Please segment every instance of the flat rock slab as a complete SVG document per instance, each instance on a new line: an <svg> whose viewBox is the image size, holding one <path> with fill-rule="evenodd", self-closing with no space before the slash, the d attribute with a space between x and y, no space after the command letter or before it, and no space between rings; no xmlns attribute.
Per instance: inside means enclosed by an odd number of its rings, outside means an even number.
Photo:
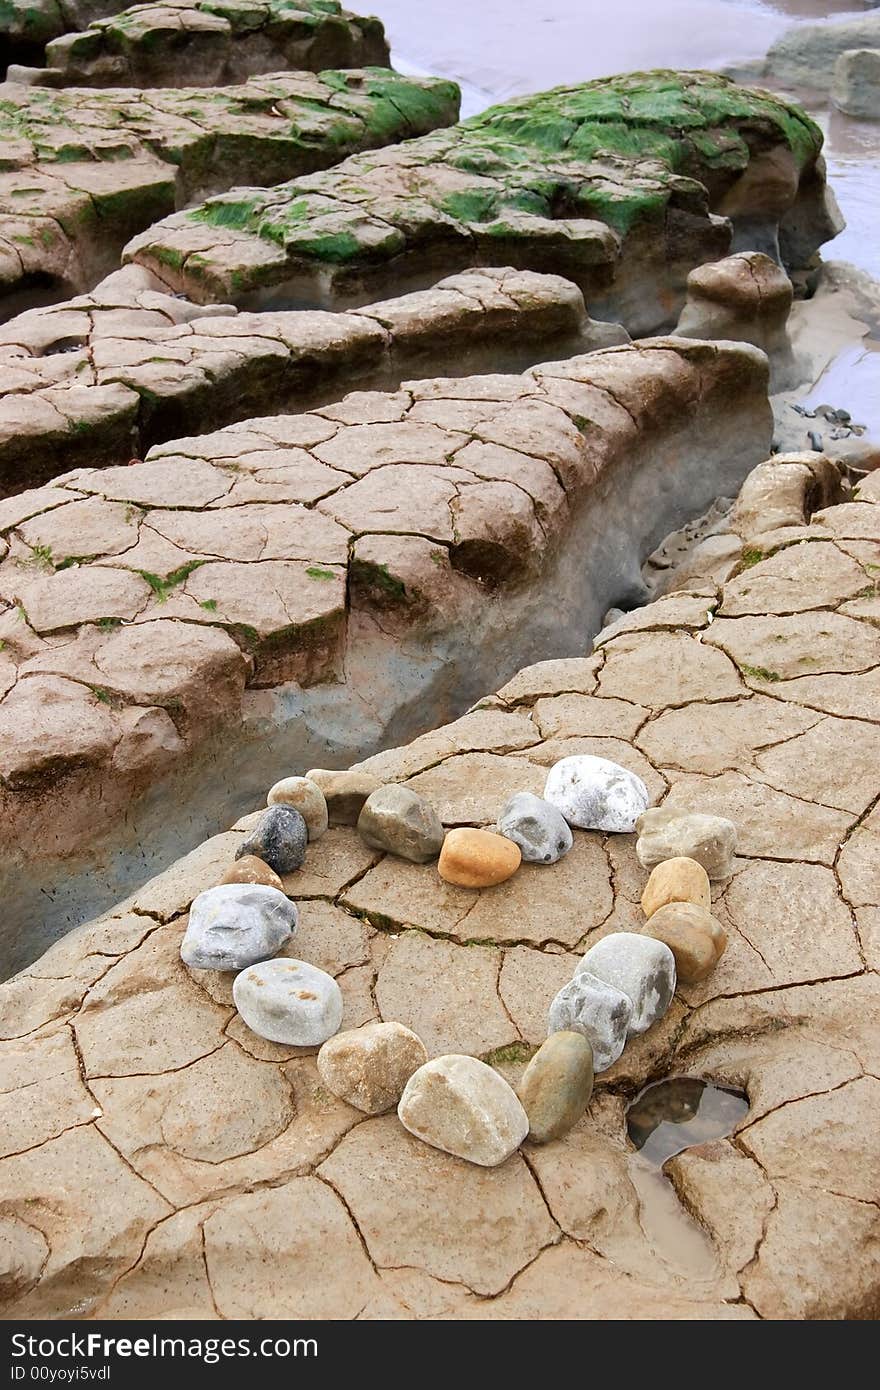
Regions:
<svg viewBox="0 0 880 1390"><path fill-rule="evenodd" d="M46 68L16 69L14 79L44 86L131 87L218 86L247 79L257 73L389 65L389 50L381 20L351 13L333 0L298 0L294 7L284 0L170 0L118 10L111 0L88 0L88 25L70 25L59 6L60 34L45 45Z"/></svg>
<svg viewBox="0 0 880 1390"><path fill-rule="evenodd" d="M473 803L474 760L543 777L561 718L616 722L619 763L640 766L647 746L668 806L730 817L741 833L729 880L715 882L712 909L729 945L709 977L680 987L664 1019L630 1042L620 1060L598 1077L588 1112L563 1138L526 1148L493 1170L466 1163L407 1134L394 1114L369 1119L321 1086L313 1053L257 1038L233 1015L228 978L184 967L178 952L188 907L228 866L252 822L210 841L102 919L75 931L0 990L5 1154L0 1160L5 1230L14 1255L3 1314L11 1318L210 1316L426 1319L559 1318L739 1319L864 1318L877 1307L876 1116L880 1062L878 814L861 810L857 763L820 778L822 746L810 743L782 764L793 730L767 718L765 705L823 720L821 677L766 682L773 694L749 693L745 640L677 700L657 677L656 637L694 645L715 626L685 607L680 627L663 600L644 609L645 628L606 636L601 653L527 667L478 712L364 763L362 771L415 786L440 767L450 821ZM441 883L434 867L369 854L351 826L335 826L309 848L305 869L284 883L302 910L297 940L281 951L335 977L352 1027L379 1021L404 1023L424 1039L430 1058L450 1051L479 1057L514 1083L546 1032L546 1009L586 951L615 931L638 931L645 876L631 836L575 831L573 849L556 865L525 865L509 883L477 893ZM699 1145L671 1160L663 1228L645 1235L644 1180L625 1137L625 1103L650 1077L706 1077L746 1092L750 1106L734 1137ZM686 773L694 731L741 699L763 711L728 744L726 771ZM835 700L862 678L831 650L840 595L827 603L823 667L836 676ZM683 717L654 744L622 728L623 699L653 727L671 706ZM809 548L827 547L834 507L803 538ZM602 686L617 649L626 652L630 680ZM746 675L732 703L730 672ZM510 793L496 777L496 812Z"/></svg>
<svg viewBox="0 0 880 1390"><path fill-rule="evenodd" d="M478 263L503 261L564 274L576 281L590 304L639 335L669 323L683 303L686 277L694 267L728 253L731 227L716 214L743 225L747 246L780 243L785 261L800 264L840 226L825 206L819 130L798 108L708 74L657 72L604 79L512 101L397 151L346 160L336 170L271 189L235 191L168 219L132 241L125 253L199 300L231 299L242 305L271 293L280 304L307 296L312 303L362 303L382 286Z"/></svg>
<svg viewBox="0 0 880 1390"><path fill-rule="evenodd" d="M120 249L129 238L190 200L240 184L271 183L323 169L352 153L420 135L457 119L459 90L452 83L436 79L409 79L382 68L255 77L232 87L104 91L77 88L55 91L9 83L0 85L0 135L5 155L0 181L0 296L26 289L33 276L46 277L60 294L84 291L117 266Z"/></svg>

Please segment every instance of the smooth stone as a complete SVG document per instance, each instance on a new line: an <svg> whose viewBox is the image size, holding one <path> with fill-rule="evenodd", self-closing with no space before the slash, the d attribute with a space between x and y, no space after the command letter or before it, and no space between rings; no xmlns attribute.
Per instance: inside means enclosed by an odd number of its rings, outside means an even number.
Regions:
<svg viewBox="0 0 880 1390"><path fill-rule="evenodd" d="M269 791L267 798L267 805L272 806L278 804L287 805L299 812L306 824L309 841L317 840L328 829L329 819L326 799L320 787L306 776L291 776L276 782Z"/></svg>
<svg viewBox="0 0 880 1390"><path fill-rule="evenodd" d="M398 1107L399 1120L409 1132L432 1146L481 1166L492 1167L499 1165L512 1155L528 1134L528 1118L513 1089L493 1068L471 1056L453 1054L434 1059L421 1066L408 1080ZM454 1209L449 1218L454 1222Z"/></svg>
<svg viewBox="0 0 880 1390"><path fill-rule="evenodd" d="M522 856L519 846L499 834L481 829L457 828L446 834L438 864L438 872L443 881L470 888L479 888L496 885L510 878L520 866Z"/></svg>
<svg viewBox="0 0 880 1390"><path fill-rule="evenodd" d="M589 755L576 755L564 758L551 767L544 789L544 798L558 808L569 824L584 829L600 830L612 833L632 833L638 818L648 807L649 793L643 781L628 770L606 759Z"/></svg>
<svg viewBox="0 0 880 1390"><path fill-rule="evenodd" d="M238 974L233 985L233 1000L240 1015L252 1032L269 1041L300 1047L320 1045L339 1030L343 1012L343 997L334 977L310 964L287 957L261 962Z"/></svg>
<svg viewBox="0 0 880 1390"><path fill-rule="evenodd" d="M650 918L657 910L671 902L692 902L709 910L711 906L711 891L709 879L705 869L695 860L689 857L680 856L665 861L655 866L649 877L641 898L641 904L646 917Z"/></svg>
<svg viewBox="0 0 880 1390"><path fill-rule="evenodd" d="M696 860L713 880L730 878L737 847L737 826L727 818L703 813L687 813L659 807L649 809L639 818L636 827L639 837L636 843L636 854L643 867L649 870L663 861L684 856Z"/></svg>
<svg viewBox="0 0 880 1390"><path fill-rule="evenodd" d="M880 119L880 48L867 47L846 49L836 58L831 95L831 102L848 115L867 120Z"/></svg>
<svg viewBox="0 0 880 1390"><path fill-rule="evenodd" d="M337 1034L324 1043L318 1055L317 1066L322 1081L329 1091L363 1113L378 1115L396 1106L411 1075L428 1060L427 1050L419 1037L399 1022L369 1023L356 1029Z"/></svg>
<svg viewBox="0 0 880 1390"><path fill-rule="evenodd" d="M382 785L381 781L372 774L354 771L338 771L323 769L312 769L305 774L306 778L317 785L325 797L330 825L356 825L361 811L368 797Z"/></svg>
<svg viewBox="0 0 880 1390"><path fill-rule="evenodd" d="M530 792L519 792L509 799L498 818L498 832L519 846L524 862L554 864L572 848L573 838L569 825L559 810L547 801Z"/></svg>
<svg viewBox="0 0 880 1390"><path fill-rule="evenodd" d="M216 886L200 893L191 904L188 924L181 943L180 955L186 965L196 968L226 971L241 970L275 955L295 934L298 922L297 906L281 891L263 884L231 883Z"/></svg>
<svg viewBox="0 0 880 1390"><path fill-rule="evenodd" d="M641 930L643 934L665 943L674 954L678 981L687 984L698 983L710 974L726 948L728 935L714 916L698 904L687 902L674 902L658 909Z"/></svg>
<svg viewBox="0 0 880 1390"><path fill-rule="evenodd" d="M558 992L550 1006L548 1018L548 1035L562 1031L575 1031L586 1037L592 1047L594 1072L599 1073L611 1066L620 1056L627 1040L633 1009L632 1002L628 995L585 970L579 972Z"/></svg>
<svg viewBox="0 0 880 1390"><path fill-rule="evenodd" d="M369 847L389 852L415 863L425 863L437 857L442 849L445 832L436 810L426 799L407 786L390 784L379 788L370 795L360 813L357 824L358 833Z"/></svg>
<svg viewBox="0 0 880 1390"><path fill-rule="evenodd" d="M289 806L275 805L266 810L252 833L243 841L235 855L237 860L247 856L255 856L262 859L277 873L281 875L290 873L300 868L304 860L308 841L308 833L305 821L299 812Z"/></svg>
<svg viewBox="0 0 880 1390"><path fill-rule="evenodd" d="M581 1118L587 1109L593 1090L593 1052L589 1040L577 1031L560 1031L550 1035L529 1062L517 1088L517 1094L529 1120L529 1139L537 1143L546 1143L567 1133Z"/></svg>
<svg viewBox="0 0 880 1390"><path fill-rule="evenodd" d="M280 877L261 859L254 855L247 855L233 862L220 879L220 884L236 883L268 886L283 892L283 883Z"/></svg>
<svg viewBox="0 0 880 1390"><path fill-rule="evenodd" d="M639 933L617 932L604 937L585 953L575 972L575 978L586 972L626 995L632 1003L632 1012L628 1027L628 1037L641 1034L666 1013L675 992L676 978L675 958L670 948L661 941Z"/></svg>

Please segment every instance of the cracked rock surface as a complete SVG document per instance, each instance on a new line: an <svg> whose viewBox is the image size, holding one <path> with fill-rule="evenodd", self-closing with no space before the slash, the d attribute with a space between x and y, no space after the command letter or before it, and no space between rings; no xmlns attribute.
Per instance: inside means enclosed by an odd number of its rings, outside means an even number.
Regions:
<svg viewBox="0 0 880 1390"><path fill-rule="evenodd" d="M65 911L94 912L95 878L93 847L110 843L122 891L145 876L145 853L167 863L198 838L200 825L217 829L293 769L353 760L389 741L390 730L424 728L427 707L442 721L533 654L582 650L621 591L641 591L640 560L688 507L735 488L770 443L765 358L749 346L707 344L675 338L611 348L511 375L410 381L394 392L358 392L308 414L266 417L158 446L139 464L70 472L45 486L0 501L0 805L5 863L18 882L15 932L7 930L3 953L9 965L21 965L65 926ZM537 768L524 784L517 752L539 737L531 721L515 716L504 752L495 751L482 714L474 716L466 808L443 763L412 770L443 818L488 822L515 791L543 789ZM614 761L631 725L633 652L612 693L614 718L588 746L569 738L567 697L541 705L552 759L584 751ZM740 694L741 683L728 656L712 645L666 657L681 639L664 632L657 691ZM38 885L63 857L67 900L46 900ZM838 616L836 622L862 634L861 653L873 631L857 618ZM656 795L659 777L643 759L634 770ZM18 890L26 864L33 908ZM572 853L559 869L563 881L578 860ZM108 903L117 896L106 857ZM368 316L364 333L382 332Z"/></svg>
<svg viewBox="0 0 880 1390"><path fill-rule="evenodd" d="M310 311L238 313L232 305L200 306L163 291L159 280L135 266L108 275L91 293L17 315L0 328L0 495L47 480L77 463L99 467L123 463L178 434L212 430L249 416L325 404L353 385L385 387L428 365L433 372L531 365L536 359L627 341L623 328L589 320L578 288L560 277L524 271L483 268L451 276L428 289L345 313Z"/></svg>
<svg viewBox="0 0 880 1390"><path fill-rule="evenodd" d="M712 908L730 944L710 978L680 988L667 1016L599 1077L587 1114L563 1140L525 1146L497 1169L480 1169L418 1142L391 1116L366 1117L320 1087L313 1053L257 1039L234 1013L228 976L184 968L178 950L190 901L220 877L254 820L216 837L104 916L68 936L2 988L4 1298L7 1317L112 1317L525 1318L873 1318L880 1312L876 1109L880 1092L880 822L877 809L878 711L864 708L880 667L875 583L880 491L867 481L854 498L774 535L763 558L726 582L695 585L637 610L590 655L527 666L465 718L365 761L363 769L431 796L447 824L489 824L513 788L538 791L561 750L608 755L647 781L655 802L729 816L741 832L731 879L716 886ZM631 837L577 831L573 848L556 866L525 865L505 884L477 893L442 883L434 869L382 856L341 825L310 846L304 868L284 881L302 916L292 955L334 975L344 996L344 1028L379 1019L400 1021L422 1037L431 1056L450 1051L482 1057L514 1082L544 1034L547 1007L585 950L614 930L639 930L644 877ZM626 1140L625 1105L649 1079L694 1075L744 1090L750 1108L730 1137L698 1145L668 1163L667 1225L653 1226L643 1167ZM767 600L740 610L745 587Z"/></svg>

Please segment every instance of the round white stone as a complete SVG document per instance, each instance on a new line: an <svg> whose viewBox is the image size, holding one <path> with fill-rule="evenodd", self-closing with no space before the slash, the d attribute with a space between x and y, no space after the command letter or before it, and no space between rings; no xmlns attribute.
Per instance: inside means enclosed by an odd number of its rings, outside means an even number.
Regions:
<svg viewBox="0 0 880 1390"><path fill-rule="evenodd" d="M628 996L618 989L586 971L581 971L560 990L550 1005L548 1021L548 1034L568 1030L579 1032L589 1040L593 1050L594 1072L598 1073L610 1067L621 1055L627 1039L632 1011L632 1003Z"/></svg>
<svg viewBox="0 0 880 1390"><path fill-rule="evenodd" d="M233 1000L243 1020L254 1033L267 1040L292 1046L318 1046L337 1032L342 1021L343 1001L339 986L329 974L308 963L288 958L280 958L255 964L237 976L233 985Z"/></svg>
<svg viewBox="0 0 880 1390"><path fill-rule="evenodd" d="M576 980L584 971L627 995L632 1004L632 1014L628 1029L628 1037L643 1033L666 1013L675 992L676 978L675 958L667 944L653 938L632 932L616 932L604 937L586 952L575 972Z"/></svg>
<svg viewBox="0 0 880 1390"><path fill-rule="evenodd" d="M428 1061L412 1074L406 1084L398 1108L399 1120L408 1131L432 1146L481 1166L493 1167L505 1161L528 1135L528 1117L513 1089L493 1068L469 1055L451 1054Z"/></svg>
<svg viewBox="0 0 880 1390"><path fill-rule="evenodd" d="M191 967L224 971L239 970L275 955L295 934L298 922L297 906L276 888L258 884L233 883L218 885L199 894L191 905L188 925L181 943L180 954L184 963Z"/></svg>
<svg viewBox="0 0 880 1390"><path fill-rule="evenodd" d="M572 848L573 838L568 823L557 807L530 792L523 791L511 797L498 817L498 832L518 845L521 849L523 861L547 864L555 863Z"/></svg>
<svg viewBox="0 0 880 1390"><path fill-rule="evenodd" d="M551 767L544 789L544 798L559 810L569 824L581 828L617 833L631 833L639 816L647 809L649 798L647 787L639 777L609 760L589 755L577 755L564 758Z"/></svg>

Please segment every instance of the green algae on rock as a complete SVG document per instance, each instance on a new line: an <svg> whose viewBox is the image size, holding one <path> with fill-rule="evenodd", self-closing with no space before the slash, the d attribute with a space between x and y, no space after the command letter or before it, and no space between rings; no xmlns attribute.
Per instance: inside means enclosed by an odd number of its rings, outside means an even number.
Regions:
<svg viewBox="0 0 880 1390"><path fill-rule="evenodd" d="M322 170L352 153L425 133L457 119L459 89L448 80L405 78L382 68L286 74L253 78L239 86L220 89L188 88L141 93L135 90L53 90L9 84L0 87L0 142L4 148L0 181L0 292L23 291L35 278L68 292L86 289L118 265L118 253L128 238L188 201L240 183L273 182ZM159 257L168 275L178 262L171 248Z"/></svg>
<svg viewBox="0 0 880 1390"><path fill-rule="evenodd" d="M381 20L350 13L333 0L165 0L160 4L137 4L118 13L108 5L109 18L95 18L82 32L61 34L46 46L47 69L26 74L29 80L41 85L118 86L211 86L248 79L258 73L385 65L391 60Z"/></svg>
<svg viewBox="0 0 880 1390"><path fill-rule="evenodd" d="M575 281L600 315L620 318L631 332L646 332L671 321L683 302L686 276L693 267L724 255L735 245L767 251L799 265L840 227L826 201L820 130L798 107L763 92L748 90L714 74L659 71L604 79L518 99L395 149L351 157L329 171L263 190L235 190L166 220L131 243L127 254L199 299L226 297L240 303L361 303L393 274L398 292L471 264L508 264L563 274ZM366 83L375 94L388 79L379 75ZM408 93L408 103L421 103L420 93Z"/></svg>

